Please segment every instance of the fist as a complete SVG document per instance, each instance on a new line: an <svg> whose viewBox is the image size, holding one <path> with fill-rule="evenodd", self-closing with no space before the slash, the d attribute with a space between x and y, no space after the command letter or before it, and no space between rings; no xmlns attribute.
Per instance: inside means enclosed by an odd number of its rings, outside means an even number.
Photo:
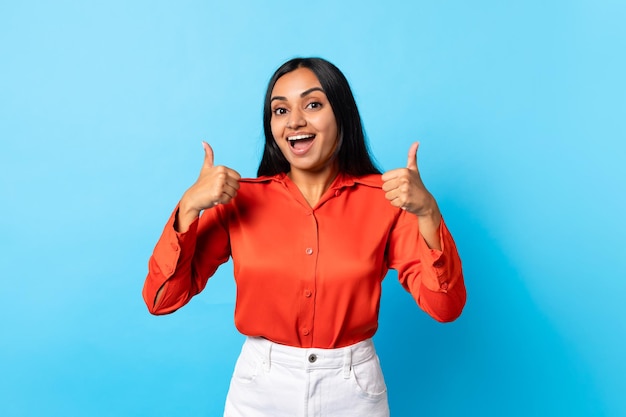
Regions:
<svg viewBox="0 0 626 417"><path fill-rule="evenodd" d="M420 176L417 163L417 151L420 143L416 142L411 145L408 155L408 159L406 168L400 168L385 172L382 177L383 183L382 189L385 193L385 198L395 207L401 208L418 216L429 215L438 210L435 200L425 187Z"/></svg>
<svg viewBox="0 0 626 417"><path fill-rule="evenodd" d="M239 187L240 174L234 170L224 166L215 166L214 161L214 154L212 149L208 143L203 142L203 146L205 153L204 160L197 180L185 193L181 201L181 209L185 206L185 211L199 212L219 204L225 204L231 201L237 194Z"/></svg>

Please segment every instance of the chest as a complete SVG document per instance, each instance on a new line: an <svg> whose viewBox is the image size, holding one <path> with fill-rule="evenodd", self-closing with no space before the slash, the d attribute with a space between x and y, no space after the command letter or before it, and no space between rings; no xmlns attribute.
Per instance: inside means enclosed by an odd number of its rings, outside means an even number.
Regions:
<svg viewBox="0 0 626 417"><path fill-rule="evenodd" d="M256 271L269 273L279 270L319 271L328 269L340 274L350 270L352 274L374 269L379 270L384 266L387 243L394 220L393 214L388 208L388 203L374 190L358 193L353 190L345 190L333 194L315 209L305 205L286 192L269 190L259 195L248 194L247 198L240 199L229 224L229 232L231 240L231 253L237 270L252 268Z"/></svg>

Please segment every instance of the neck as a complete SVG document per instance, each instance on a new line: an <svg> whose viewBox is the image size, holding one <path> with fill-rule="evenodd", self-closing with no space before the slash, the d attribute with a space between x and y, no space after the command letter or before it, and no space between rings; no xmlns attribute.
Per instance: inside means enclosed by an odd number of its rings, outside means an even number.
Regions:
<svg viewBox="0 0 626 417"><path fill-rule="evenodd" d="M338 167L332 167L319 172L311 172L295 170L292 169L287 175L298 188L311 207L314 207L319 201L323 195L328 189L335 179L338 173Z"/></svg>

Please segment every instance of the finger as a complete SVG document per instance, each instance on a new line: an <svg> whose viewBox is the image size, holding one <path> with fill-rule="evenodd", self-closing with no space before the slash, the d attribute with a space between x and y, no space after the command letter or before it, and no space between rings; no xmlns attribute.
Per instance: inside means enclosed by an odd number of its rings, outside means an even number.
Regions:
<svg viewBox="0 0 626 417"><path fill-rule="evenodd" d="M385 193L385 199L386 199L391 202L392 201L398 198L398 191L396 190L392 190Z"/></svg>
<svg viewBox="0 0 626 417"><path fill-rule="evenodd" d="M411 146L409 150L408 155L407 167L408 169L417 170L417 151L419 146L419 142L414 142Z"/></svg>
<svg viewBox="0 0 626 417"><path fill-rule="evenodd" d="M237 190L229 186L225 186L222 190L221 194L219 195L217 199L214 203L214 205L223 204L227 204L238 195L238 194Z"/></svg>
<svg viewBox="0 0 626 417"><path fill-rule="evenodd" d="M238 181L239 180L241 179L241 175L236 171L230 168L227 168L227 173L230 179L231 178L232 178Z"/></svg>
<svg viewBox="0 0 626 417"><path fill-rule="evenodd" d="M390 203L393 207L402 208L406 207L406 203L405 200L397 196L395 197L391 197L387 198Z"/></svg>
<svg viewBox="0 0 626 417"><path fill-rule="evenodd" d="M225 181L225 182L224 186L228 186L235 190L238 190L240 187L239 181L236 180L231 178L227 178Z"/></svg>
<svg viewBox="0 0 626 417"><path fill-rule="evenodd" d="M382 190L386 192L396 189L397 189L400 184L400 182L397 177L388 180L384 182L383 181Z"/></svg>
<svg viewBox="0 0 626 417"><path fill-rule="evenodd" d="M401 175L403 170L405 170L405 168L397 168L399 169L395 169L385 172L382 176L383 183L384 182L394 179Z"/></svg>
<svg viewBox="0 0 626 417"><path fill-rule="evenodd" d="M228 184L226 184L223 189L222 192L222 196L226 196L230 199L235 197L237 194L237 192L238 188L235 188L231 186Z"/></svg>
<svg viewBox="0 0 626 417"><path fill-rule="evenodd" d="M213 151L211 147L207 142L204 141L202 142L205 153L204 164L206 167L210 168L214 166L214 155Z"/></svg>

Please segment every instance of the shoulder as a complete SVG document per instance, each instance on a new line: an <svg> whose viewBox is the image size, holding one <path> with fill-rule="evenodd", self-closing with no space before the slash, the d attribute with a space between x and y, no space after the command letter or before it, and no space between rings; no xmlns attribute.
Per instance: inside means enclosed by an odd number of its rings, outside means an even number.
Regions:
<svg viewBox="0 0 626 417"><path fill-rule="evenodd" d="M381 174L370 174L358 177L353 177L354 183L365 186L373 188L382 188L383 183Z"/></svg>
<svg viewBox="0 0 626 417"><path fill-rule="evenodd" d="M262 200L267 198L285 193L287 189L285 185L285 174L280 174L273 176L265 176L253 178L243 178L239 180L240 187L237 193L236 199L241 205L245 202L254 202L260 199Z"/></svg>
<svg viewBox="0 0 626 417"><path fill-rule="evenodd" d="M252 178L242 178L241 177L240 182L245 183L266 183L281 179L281 178L285 176L285 174L276 174L278 175L270 176L263 176Z"/></svg>
<svg viewBox="0 0 626 417"><path fill-rule="evenodd" d="M256 188L263 188L265 187L283 183L284 181L285 174L278 174L273 176L264 176L253 178L241 178L239 181L241 186L245 187Z"/></svg>

